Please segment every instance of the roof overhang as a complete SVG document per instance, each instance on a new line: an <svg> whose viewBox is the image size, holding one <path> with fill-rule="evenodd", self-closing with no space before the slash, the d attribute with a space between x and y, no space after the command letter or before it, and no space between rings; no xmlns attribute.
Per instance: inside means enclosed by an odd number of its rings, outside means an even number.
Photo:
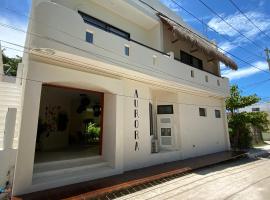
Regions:
<svg viewBox="0 0 270 200"><path fill-rule="evenodd" d="M218 50L216 46L205 39L201 36L195 33L186 27L178 23L159 13L158 15L162 22L170 26L172 30L174 35L179 39L183 39L188 41L193 45L191 46L196 46L199 50L203 52L209 56L218 60L223 63L227 66L234 70L237 70L237 64L230 58Z"/></svg>

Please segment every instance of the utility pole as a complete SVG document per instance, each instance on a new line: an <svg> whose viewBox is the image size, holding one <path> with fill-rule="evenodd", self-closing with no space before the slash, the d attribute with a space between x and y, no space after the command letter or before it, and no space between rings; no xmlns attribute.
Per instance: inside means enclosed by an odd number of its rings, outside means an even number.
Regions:
<svg viewBox="0 0 270 200"><path fill-rule="evenodd" d="M265 50L266 55L269 68L270 71L270 51L267 47Z"/></svg>

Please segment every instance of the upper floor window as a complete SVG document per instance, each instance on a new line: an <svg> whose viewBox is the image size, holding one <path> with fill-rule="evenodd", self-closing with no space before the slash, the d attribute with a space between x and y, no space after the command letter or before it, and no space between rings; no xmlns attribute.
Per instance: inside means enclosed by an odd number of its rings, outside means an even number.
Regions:
<svg viewBox="0 0 270 200"><path fill-rule="evenodd" d="M215 110L215 117L217 118L221 118L221 111L219 110Z"/></svg>
<svg viewBox="0 0 270 200"><path fill-rule="evenodd" d="M86 41L89 43L93 43L93 33L87 31L86 34Z"/></svg>
<svg viewBox="0 0 270 200"><path fill-rule="evenodd" d="M174 113L173 110L173 105L158 105L157 108L157 114L173 114Z"/></svg>
<svg viewBox="0 0 270 200"><path fill-rule="evenodd" d="M199 115L203 117L206 117L207 116L206 109L207 108L199 108Z"/></svg>
<svg viewBox="0 0 270 200"><path fill-rule="evenodd" d="M252 108L252 112L259 112L260 110L260 108Z"/></svg>
<svg viewBox="0 0 270 200"><path fill-rule="evenodd" d="M125 55L128 56L130 55L130 50L129 46L125 45L124 50Z"/></svg>
<svg viewBox="0 0 270 200"><path fill-rule="evenodd" d="M203 67L202 60L199 59L181 50L180 53L181 58L181 62L185 63L186 64L194 67L199 69L203 69Z"/></svg>
<svg viewBox="0 0 270 200"><path fill-rule="evenodd" d="M120 29L109 24L91 16L80 11L77 12L82 16L82 17L85 23L86 23L101 29L114 34L124 38L126 39L130 39L130 34Z"/></svg>

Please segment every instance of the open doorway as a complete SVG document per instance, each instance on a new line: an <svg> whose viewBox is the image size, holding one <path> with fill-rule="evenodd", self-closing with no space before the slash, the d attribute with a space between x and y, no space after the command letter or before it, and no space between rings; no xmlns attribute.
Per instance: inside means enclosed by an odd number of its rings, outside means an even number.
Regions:
<svg viewBox="0 0 270 200"><path fill-rule="evenodd" d="M42 88L39 116L36 144L35 163L82 158L101 155L102 145L103 102L104 94L99 92L89 91L65 87L50 85L43 85Z"/></svg>

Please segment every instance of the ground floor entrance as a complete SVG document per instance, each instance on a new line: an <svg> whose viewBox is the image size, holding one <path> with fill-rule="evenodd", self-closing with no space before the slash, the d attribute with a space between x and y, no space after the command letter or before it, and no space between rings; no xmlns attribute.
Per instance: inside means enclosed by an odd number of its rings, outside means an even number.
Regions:
<svg viewBox="0 0 270 200"><path fill-rule="evenodd" d="M36 163L83 158L101 155L102 153L102 134L103 112L103 101L104 97L103 93L58 86L52 85L43 85L42 87L40 105L38 125L36 141L35 162Z"/></svg>

